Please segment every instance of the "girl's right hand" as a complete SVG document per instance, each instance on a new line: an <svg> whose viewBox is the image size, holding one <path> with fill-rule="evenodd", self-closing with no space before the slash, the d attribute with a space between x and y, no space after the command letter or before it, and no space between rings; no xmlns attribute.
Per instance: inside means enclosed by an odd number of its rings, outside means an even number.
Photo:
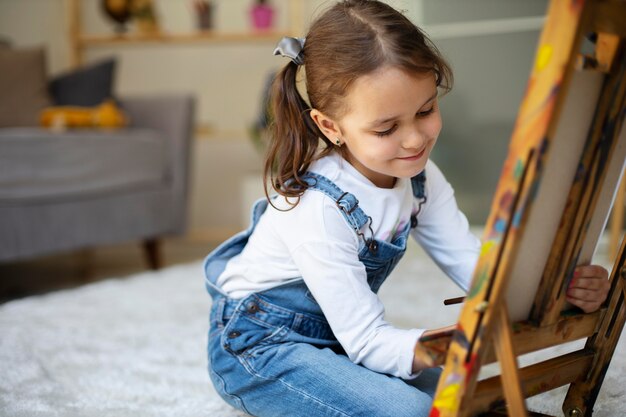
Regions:
<svg viewBox="0 0 626 417"><path fill-rule="evenodd" d="M436 366L444 362L448 347L450 343L453 332L456 328L456 324L440 328L426 330L419 339L415 347L412 372L415 373L424 369Z"/></svg>

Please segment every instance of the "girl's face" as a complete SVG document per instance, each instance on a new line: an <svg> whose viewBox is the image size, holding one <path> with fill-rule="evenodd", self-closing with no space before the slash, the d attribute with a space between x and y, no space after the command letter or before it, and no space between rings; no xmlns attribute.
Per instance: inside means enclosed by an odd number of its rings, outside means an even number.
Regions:
<svg viewBox="0 0 626 417"><path fill-rule="evenodd" d="M427 160L441 130L442 124L437 101L437 89L434 74L409 74L395 67L387 66L372 73L359 77L352 85L345 100L347 111L341 118L335 121L314 110L311 115L332 142L338 137L345 147L346 159L360 172L376 185L383 188L393 187L397 178L410 178L420 173L425 167Z"/></svg>

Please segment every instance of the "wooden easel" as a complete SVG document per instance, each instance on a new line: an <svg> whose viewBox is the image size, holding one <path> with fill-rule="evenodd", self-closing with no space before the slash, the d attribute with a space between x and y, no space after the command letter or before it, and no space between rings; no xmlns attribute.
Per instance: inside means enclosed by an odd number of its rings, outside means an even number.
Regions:
<svg viewBox="0 0 626 417"><path fill-rule="evenodd" d="M552 0L525 96L520 109L510 146L485 229L480 257L456 329L452 335L430 417L492 415L529 416L524 399L570 383L570 388L563 405L564 415L570 417L590 416L600 387L626 319L626 271L626 240L622 242L610 274L611 290L607 301L599 311L586 315L566 303L565 293L575 265L589 263L606 222L626 160L626 128L622 129L626 100L626 0ZM583 349L519 369L517 356L584 338L588 339ZM498 360L502 375L478 381L480 366ZM423 340L425 345L432 344L434 361L441 344L440 340Z"/></svg>
<svg viewBox="0 0 626 417"><path fill-rule="evenodd" d="M618 244L619 238L623 230L624 222L624 215L626 207L626 180L622 179L622 183L618 190L613 209L610 228L609 245L609 254L613 259L617 254ZM626 175L626 174L623 174L623 179Z"/></svg>

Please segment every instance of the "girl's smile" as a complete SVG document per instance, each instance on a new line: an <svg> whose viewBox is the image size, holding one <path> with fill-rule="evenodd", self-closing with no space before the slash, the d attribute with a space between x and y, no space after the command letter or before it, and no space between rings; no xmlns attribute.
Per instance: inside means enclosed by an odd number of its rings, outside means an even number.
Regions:
<svg viewBox="0 0 626 417"><path fill-rule="evenodd" d="M397 158L403 160L408 161L415 161L419 159L423 156L424 156L426 148L425 148L417 154L412 156L402 157Z"/></svg>

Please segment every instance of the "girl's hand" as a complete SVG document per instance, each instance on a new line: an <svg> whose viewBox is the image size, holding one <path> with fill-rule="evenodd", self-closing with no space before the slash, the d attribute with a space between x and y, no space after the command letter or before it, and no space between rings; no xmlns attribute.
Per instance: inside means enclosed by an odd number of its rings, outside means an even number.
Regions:
<svg viewBox="0 0 626 417"><path fill-rule="evenodd" d="M607 297L610 287L610 283L608 279L608 271L604 268L597 265L576 266L573 277L568 288L566 298L568 302L582 309L586 314L598 310Z"/></svg>
<svg viewBox="0 0 626 417"><path fill-rule="evenodd" d="M415 347L412 371L415 373L421 370L439 365L443 363L454 331L458 325L452 325L436 329L426 330L420 338Z"/></svg>

